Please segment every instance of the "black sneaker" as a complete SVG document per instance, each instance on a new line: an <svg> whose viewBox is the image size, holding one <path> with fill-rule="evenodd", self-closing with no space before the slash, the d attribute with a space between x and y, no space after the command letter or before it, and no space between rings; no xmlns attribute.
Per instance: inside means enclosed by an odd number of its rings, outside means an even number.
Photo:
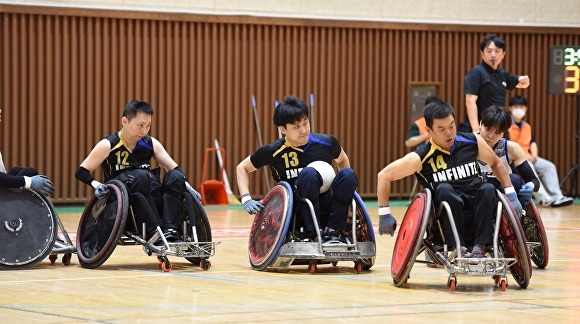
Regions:
<svg viewBox="0 0 580 324"><path fill-rule="evenodd" d="M166 229L163 233L168 243L178 243L182 242L182 239L180 233L173 229Z"/></svg>
<svg viewBox="0 0 580 324"><path fill-rule="evenodd" d="M317 236L315 232L316 231L310 230L309 231L303 232L299 232L298 237L299 241L304 242L316 242L317 240Z"/></svg>
<svg viewBox="0 0 580 324"><path fill-rule="evenodd" d="M486 256L485 251L485 247L486 246L482 247L476 244L473 248L471 253L469 257L472 258L485 258Z"/></svg>
<svg viewBox="0 0 580 324"><path fill-rule="evenodd" d="M157 232L154 232L150 235L149 235L146 241L157 247L161 247L164 246L164 243L160 236L159 236ZM154 241L152 243L152 240L156 240Z"/></svg>
<svg viewBox="0 0 580 324"><path fill-rule="evenodd" d="M322 236L323 243L321 244L336 244L345 243L345 240L341 237L340 233L330 228L328 228L323 231Z"/></svg>

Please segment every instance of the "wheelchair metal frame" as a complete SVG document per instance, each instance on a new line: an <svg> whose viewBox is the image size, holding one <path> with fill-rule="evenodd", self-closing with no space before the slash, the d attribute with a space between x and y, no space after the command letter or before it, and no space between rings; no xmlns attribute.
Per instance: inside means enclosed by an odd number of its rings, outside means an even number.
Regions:
<svg viewBox="0 0 580 324"><path fill-rule="evenodd" d="M188 220L183 219L182 242L169 243L166 239L158 225L156 233L149 240L145 239L146 235L145 224L138 225L131 207L126 187L121 181L111 180L106 183L111 192L115 192L115 198L108 197L106 201L100 202L94 195L87 205L79 223L79 228L77 238L77 250L81 266L88 268L96 268L105 262L118 244L125 245L142 245L146 255L156 255L162 269L166 272L172 270L172 265L168 258L170 256L183 257L193 264L199 265L204 270L208 270L212 263L207 259L215 254L215 246L221 242L211 242L211 227L202 205L196 198L194 193L190 187L186 188L191 199L185 199L185 203L188 204L187 214ZM114 222L111 227L112 232L104 243L95 238L96 243L92 244L86 243L90 247L85 247L85 234L92 226L97 227L98 219L105 218L100 222L107 222L107 216L109 223ZM95 220L89 218L99 204L103 205L101 210L97 216L92 216ZM209 237L209 241L199 241L198 236L198 229L204 233L204 238ZM116 215L103 215L103 211L110 205L113 210L108 213ZM153 245L159 238L164 244L160 246ZM126 224L129 214L132 224ZM87 237L86 241L90 241L94 237ZM190 229L187 222L193 223ZM132 227L133 231L129 230L128 226ZM100 244L95 249L94 244ZM202 224L195 224L201 220ZM95 225L89 224L94 221ZM189 204L196 204L190 207Z"/></svg>
<svg viewBox="0 0 580 324"><path fill-rule="evenodd" d="M521 225L515 216L515 212L503 194L498 191L498 201L496 209L493 243L493 258L461 258L459 235L448 202L442 202L437 211L437 219L433 220L429 217L433 209L431 203L431 194L428 189L424 189L414 197L418 199L420 194L425 196L425 208L421 208L424 214L416 216L421 219L421 224L411 223L410 227L401 223L401 231L412 231L408 233L399 232L393 254L392 275L395 286L399 287L406 283L414 262L443 265L449 274L447 285L451 291L455 290L458 275L484 276L491 276L503 292L507 286L507 271L509 270L522 288L527 288L531 275L531 266L527 244ZM449 252L439 220L444 210L447 214L452 230L456 248ZM410 243L415 243L411 252L401 253L397 252L400 235L409 236ZM503 221L508 221L512 233L516 240L516 245L507 239L502 237L502 231L506 231ZM433 235L440 235L443 244L437 244L432 241L433 237L428 237L427 228L431 220L431 230ZM426 250L432 261L415 260L418 255ZM510 245L510 249L516 248L516 252L506 249L506 244ZM519 252L519 255L513 257L507 254ZM406 214L404 218L415 216ZM403 245L409 241L401 241ZM421 227L416 229L417 224ZM407 240L405 237L400 240Z"/></svg>
<svg viewBox="0 0 580 324"><path fill-rule="evenodd" d="M284 242L280 247L277 254L269 257L272 261L265 265L256 266L252 264L254 270L263 270L267 268L286 268L291 265L304 264L308 265L310 273L315 273L317 269L317 264L330 263L335 267L339 261L353 261L355 270L357 273L363 270L368 270L374 265L374 261L376 254L376 247L372 225L372 222L368 219L368 215L360 197L355 192L355 196L352 200L351 209L352 214L351 223L351 235L347 238L347 243L341 243L323 244L317 216L310 200L302 198L302 202L308 205L315 228L317 238L316 241L308 241L300 240L291 229L287 229L282 233L278 239L282 239ZM365 219L369 231L370 241L357 241L357 226L360 226L357 216L357 205L359 206ZM286 186L288 195L287 199L293 200L292 191L286 183L280 183L276 186ZM259 221L260 214L256 214L254 222ZM290 215L286 217L291 217L295 220L292 210L289 210ZM249 239L252 240L252 232ZM251 255L250 262L252 263Z"/></svg>

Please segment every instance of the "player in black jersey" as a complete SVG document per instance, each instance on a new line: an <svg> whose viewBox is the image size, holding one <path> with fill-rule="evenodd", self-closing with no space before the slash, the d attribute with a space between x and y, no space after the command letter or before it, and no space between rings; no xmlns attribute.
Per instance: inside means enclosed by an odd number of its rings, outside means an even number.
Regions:
<svg viewBox="0 0 580 324"><path fill-rule="evenodd" d="M511 182L508 171L499 158L481 137L472 133L457 133L455 117L453 109L447 102L436 102L427 105L424 109L427 130L431 136L431 140L414 151L391 163L378 173L377 191L379 208L379 233L393 235L396 227L396 221L390 212L389 201L392 182L414 173L421 184L432 191L435 206L439 206L440 202L445 201L450 205L460 239L462 254L468 253L464 243L465 222L463 215L464 208L471 208L473 212L474 247L471 253L475 257L483 257L486 246L492 244L493 226L493 207L497 199L496 189L491 183L485 182L478 163L478 159L488 164L501 183L512 205L520 216L522 208ZM447 218L443 218L444 235L450 247L455 248L455 241Z"/></svg>
<svg viewBox="0 0 580 324"><path fill-rule="evenodd" d="M307 198L313 203L320 227L323 231L322 239L326 242L335 242L343 240L340 233L346 229L348 208L352 200L358 181L354 170L350 168L349 158L336 138L332 134L310 133L309 112L305 102L289 94L275 109L273 119L274 123L284 136L274 142L263 146L238 164L237 169L237 181L243 204L248 213L254 214L260 211L263 206L260 202L252 199L249 190L249 173L268 165L275 182L286 181L294 188L294 210L303 222L308 237L312 238L316 236L314 232L315 228L307 205L301 202L301 198ZM323 161L331 164L335 162L339 170L334 178L328 191L320 193L323 179L316 169L307 165L315 161Z"/></svg>
<svg viewBox="0 0 580 324"><path fill-rule="evenodd" d="M122 181L126 184L130 197L130 202L140 223L145 223L148 238L155 233L157 226L161 226L168 241L175 242L180 240L179 230L181 221L181 196L186 190L187 180L183 171L171 157L161 143L153 137L147 135L151 126L153 110L150 104L144 101L131 100L124 109L122 119L122 129L106 137L98 142L77 170L75 175L77 179L95 188L95 195L100 199L106 198L109 189L103 184L93 178L91 173L101 164L104 174L104 180L117 179ZM161 183L158 173L152 172L150 163L152 158L168 171Z"/></svg>
<svg viewBox="0 0 580 324"><path fill-rule="evenodd" d="M36 169L29 167L21 167L17 166L12 168L7 172L0 152L0 187L7 188L30 188L46 196L52 194L55 190L54 184L44 175L39 175ZM0 108L0 122L1 120L1 110Z"/></svg>

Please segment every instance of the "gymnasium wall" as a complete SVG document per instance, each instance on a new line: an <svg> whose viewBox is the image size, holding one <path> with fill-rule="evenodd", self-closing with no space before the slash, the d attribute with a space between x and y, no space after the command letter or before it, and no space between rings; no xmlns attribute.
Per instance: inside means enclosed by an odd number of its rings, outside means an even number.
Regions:
<svg viewBox="0 0 580 324"><path fill-rule="evenodd" d="M121 110L129 99L137 98L150 101L156 110L151 134L159 139L187 173L192 184L199 185L201 180L219 178L215 158L209 159L210 169L205 176L201 174L204 152L217 138L226 152L226 169L236 194L235 165L259 146L250 97L256 96L261 136L264 142L274 141L278 135L272 124L273 102L291 92L308 102L310 93L314 95L314 131L332 133L340 140L359 176L359 193L364 197L376 196L376 174L384 165L408 152L403 143L410 121L410 84L433 83L439 84L439 95L455 107L460 122L465 118L462 80L465 73L480 61L478 45L485 32L496 32L505 38L508 47L503 66L514 73L531 75L532 87L510 93L527 95L531 103L528 119L534 126L542 155L555 162L562 176L575 161L574 136L578 97L547 94L548 46L580 44L580 29L560 27L418 23L376 21L262 17L247 15L221 15L4 5L0 5L0 102L2 118L0 145L6 165L32 165L55 181L57 188L53 201L64 203L85 202L92 193L89 187L74 180L74 171L96 142L120 127ZM261 171L253 173L251 193L258 196L265 194L268 189ZM393 195L406 198L413 183L411 178L394 183Z"/></svg>

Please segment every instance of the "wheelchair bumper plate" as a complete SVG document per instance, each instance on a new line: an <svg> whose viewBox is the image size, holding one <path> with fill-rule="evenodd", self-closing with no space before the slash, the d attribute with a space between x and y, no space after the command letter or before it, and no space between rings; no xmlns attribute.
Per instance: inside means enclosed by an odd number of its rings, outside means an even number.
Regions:
<svg viewBox="0 0 580 324"><path fill-rule="evenodd" d="M281 247L280 252L277 257L270 266L272 268L281 268L290 266L296 261L316 260L328 262L341 261L356 261L374 257L376 254L376 248L374 242L358 242L356 244L340 244L322 245L322 251L320 248L320 244L316 242L290 242L285 244Z"/></svg>

